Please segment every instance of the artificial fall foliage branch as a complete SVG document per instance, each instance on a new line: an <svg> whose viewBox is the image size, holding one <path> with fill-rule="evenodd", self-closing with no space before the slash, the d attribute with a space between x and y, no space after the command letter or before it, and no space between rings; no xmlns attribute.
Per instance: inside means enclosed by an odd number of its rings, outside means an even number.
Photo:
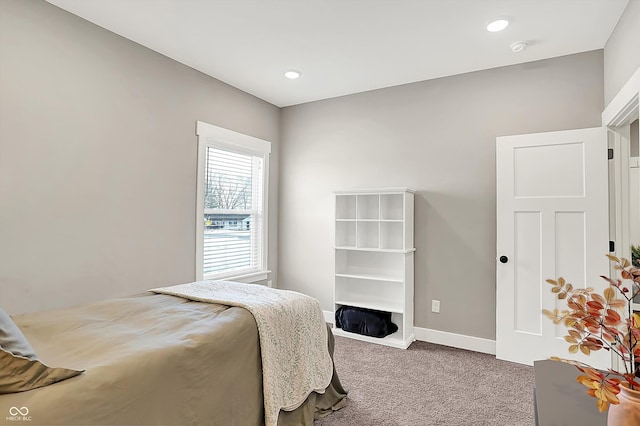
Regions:
<svg viewBox="0 0 640 426"><path fill-rule="evenodd" d="M556 324L564 324L569 333L564 338L569 344L569 353L574 354L579 351L588 356L592 351L605 350L615 354L622 360L623 371L608 370L604 372L578 361L552 357L551 359L564 362L576 366L582 373L576 380L588 388L587 394L597 399L598 410L603 413L608 407L608 403L617 404L623 377L630 389L640 389L640 315L632 311L632 301L640 292L640 269L632 265L627 259L607 255L622 278L601 277L610 283L600 296L593 288L576 289L562 277L555 280L545 280L553 286L551 290L561 300L566 300L568 310L543 310L543 314L549 318ZM616 292L623 297L616 299Z"/></svg>

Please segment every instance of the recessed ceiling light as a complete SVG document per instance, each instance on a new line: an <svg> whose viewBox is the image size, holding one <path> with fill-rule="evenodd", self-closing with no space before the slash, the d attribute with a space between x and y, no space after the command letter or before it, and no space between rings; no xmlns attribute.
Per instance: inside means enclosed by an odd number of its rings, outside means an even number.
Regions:
<svg viewBox="0 0 640 426"><path fill-rule="evenodd" d="M496 32L504 30L509 24L509 23L510 22L505 19L497 19L499 20L495 20L487 25L486 29L490 32Z"/></svg>
<svg viewBox="0 0 640 426"><path fill-rule="evenodd" d="M288 70L284 73L285 77L289 78L290 79L296 79L300 77L301 76L301 72L297 70L291 69L289 70Z"/></svg>

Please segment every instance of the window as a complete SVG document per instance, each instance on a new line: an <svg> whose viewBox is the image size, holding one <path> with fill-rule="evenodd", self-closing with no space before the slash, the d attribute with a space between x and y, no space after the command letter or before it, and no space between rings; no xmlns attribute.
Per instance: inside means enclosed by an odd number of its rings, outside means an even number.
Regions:
<svg viewBox="0 0 640 426"><path fill-rule="evenodd" d="M198 149L198 173L197 216L196 279L228 279L249 282L267 279L267 214L268 174L270 143L253 137L197 121Z"/></svg>

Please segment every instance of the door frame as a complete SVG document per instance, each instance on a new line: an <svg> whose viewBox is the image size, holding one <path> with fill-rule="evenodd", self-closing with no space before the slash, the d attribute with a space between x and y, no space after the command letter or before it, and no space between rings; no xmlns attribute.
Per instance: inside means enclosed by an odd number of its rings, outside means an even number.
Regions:
<svg viewBox="0 0 640 426"><path fill-rule="evenodd" d="M618 127L629 124L637 118L639 114L640 82L640 67L635 72L613 99L609 103L602 114L602 127Z"/></svg>
<svg viewBox="0 0 640 426"><path fill-rule="evenodd" d="M628 197L629 167L630 124L640 117L640 67L626 83L604 110L602 114L602 126L608 129L609 147L614 149L613 168L610 178L613 186L610 209L611 213L610 220L611 239L616 242L615 254L622 257L630 258L629 235L630 230L629 203Z"/></svg>
<svg viewBox="0 0 640 426"><path fill-rule="evenodd" d="M629 194L629 158L630 136L630 124L640 117L640 69L639 67L607 106L602 114L602 126L608 129L608 139L609 148L614 148L613 166L610 170L610 190L613 186L610 197L610 239L616 242L615 254L620 257L631 258L629 242L630 227ZM615 370L620 368L619 359L612 356L612 366ZM635 304L634 309L640 309L640 304Z"/></svg>
<svg viewBox="0 0 640 426"><path fill-rule="evenodd" d="M610 175L614 188L611 199L610 232L611 239L616 242L615 255L630 258L629 236L630 228L629 202L628 198L629 188L629 158L630 136L630 124L640 117L640 67L626 83L604 110L602 114L602 126L608 129L609 147L614 149L613 169Z"/></svg>

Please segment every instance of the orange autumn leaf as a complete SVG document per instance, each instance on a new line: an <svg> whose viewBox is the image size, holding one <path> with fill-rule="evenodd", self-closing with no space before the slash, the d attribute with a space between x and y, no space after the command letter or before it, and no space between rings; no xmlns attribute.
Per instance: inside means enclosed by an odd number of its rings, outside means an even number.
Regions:
<svg viewBox="0 0 640 426"><path fill-rule="evenodd" d="M572 337L576 339L580 339L581 337L580 333L578 331L574 330L568 330L569 335Z"/></svg>
<svg viewBox="0 0 640 426"><path fill-rule="evenodd" d="M605 289L603 293L606 301L609 302L615 298L615 291L610 287L609 287Z"/></svg>
<svg viewBox="0 0 640 426"><path fill-rule="evenodd" d="M604 376L602 373L592 368L584 368L583 370L585 374L587 374L590 379L591 377L591 380L600 381Z"/></svg>
<svg viewBox="0 0 640 426"><path fill-rule="evenodd" d="M601 389L602 394L607 401L614 404L618 404L619 400L617 396L617 393L619 393L619 389L612 390L610 386L609 386L604 385Z"/></svg>
<svg viewBox="0 0 640 426"><path fill-rule="evenodd" d="M590 389L595 389L599 388L596 385L597 382L587 376L579 375L576 380L582 384Z"/></svg>
<svg viewBox="0 0 640 426"><path fill-rule="evenodd" d="M640 314L636 313L633 313L632 317L633 319L633 326L636 328L640 328Z"/></svg>
<svg viewBox="0 0 640 426"><path fill-rule="evenodd" d="M605 256L609 258L612 262L619 263L620 261L620 259L613 255L609 254L605 254Z"/></svg>
<svg viewBox="0 0 640 426"><path fill-rule="evenodd" d="M610 306L613 308L619 309L623 309L626 308L627 304L628 303L624 300L620 299L615 299L610 302Z"/></svg>
<svg viewBox="0 0 640 426"><path fill-rule="evenodd" d="M587 306L592 309L598 311L603 309L605 304L595 300L593 300L588 302L587 301Z"/></svg>
<svg viewBox="0 0 640 426"><path fill-rule="evenodd" d="M618 385L622 382L621 381L619 378L608 378L604 380L609 384L617 386ZM620 391L618 387L616 394L617 393Z"/></svg>
<svg viewBox="0 0 640 426"><path fill-rule="evenodd" d="M621 321L621 317L619 313L611 309L607 309L605 317L605 321L604 319L606 325L614 325L612 326L618 325Z"/></svg>
<svg viewBox="0 0 640 426"><path fill-rule="evenodd" d="M599 294L594 292L591 295L592 300L596 301L603 305L607 304L606 303L606 301L604 297Z"/></svg>
<svg viewBox="0 0 640 426"><path fill-rule="evenodd" d="M597 404L599 412L601 412L601 413L606 411L608 407L608 403L605 401L598 399Z"/></svg>

